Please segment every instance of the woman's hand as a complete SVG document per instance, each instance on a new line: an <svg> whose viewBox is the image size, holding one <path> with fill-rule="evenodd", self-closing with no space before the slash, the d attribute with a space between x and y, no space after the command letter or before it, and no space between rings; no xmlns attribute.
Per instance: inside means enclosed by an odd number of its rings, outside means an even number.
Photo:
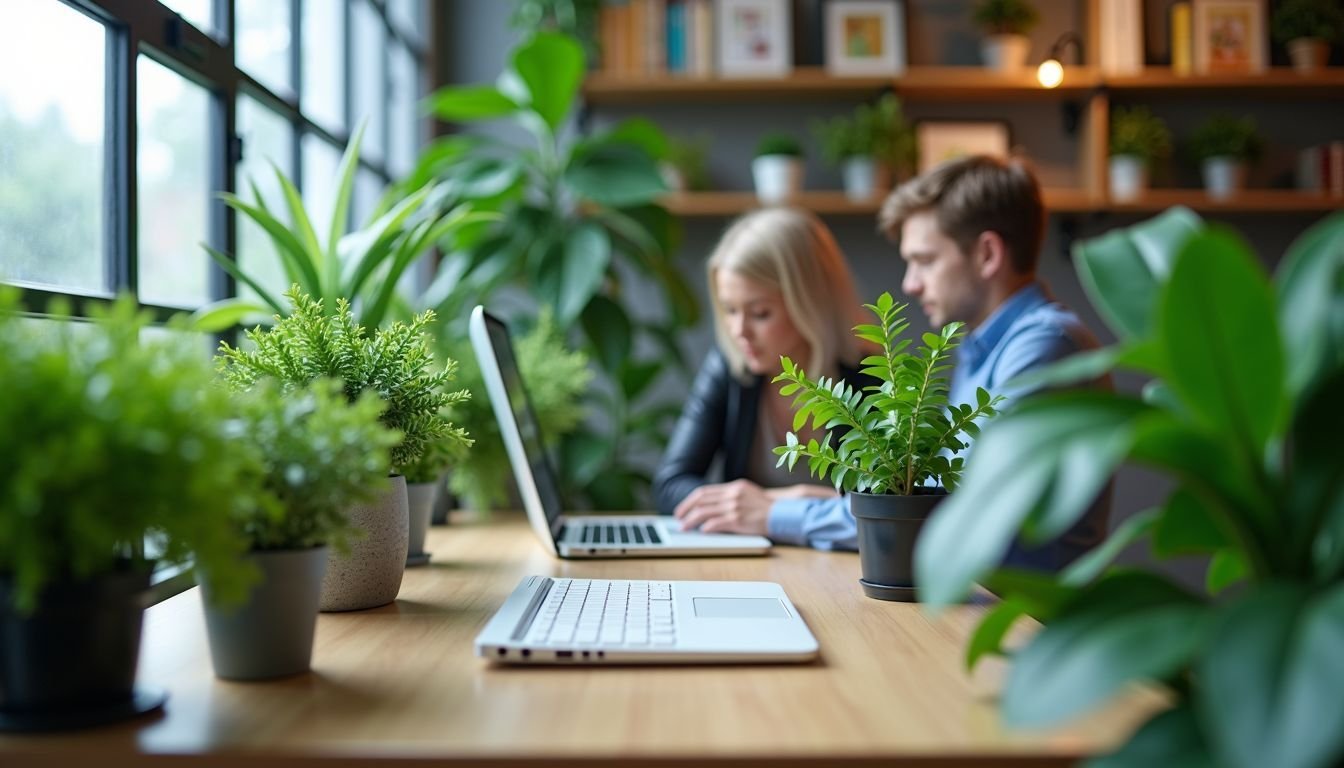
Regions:
<svg viewBox="0 0 1344 768"><path fill-rule="evenodd" d="M703 532L729 532L762 535L766 535L768 516L773 499L769 492L749 480L739 479L727 483L703 485L692 492L674 509L674 516L681 521L682 530L698 529Z"/></svg>

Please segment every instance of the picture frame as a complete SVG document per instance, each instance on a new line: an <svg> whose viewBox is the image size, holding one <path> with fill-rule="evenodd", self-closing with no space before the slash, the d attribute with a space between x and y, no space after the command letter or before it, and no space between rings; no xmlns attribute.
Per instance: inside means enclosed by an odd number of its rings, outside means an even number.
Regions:
<svg viewBox="0 0 1344 768"><path fill-rule="evenodd" d="M1192 11L1193 45L1193 66L1196 73L1209 74L1261 73L1267 66L1267 43L1266 10L1264 0L1194 0Z"/></svg>
<svg viewBox="0 0 1344 768"><path fill-rule="evenodd" d="M857 75L895 75L904 71L906 64L905 8L904 0L830 0L825 7L825 62L828 73L836 76Z"/></svg>
<svg viewBox="0 0 1344 768"><path fill-rule="evenodd" d="M715 21L718 74L722 77L786 77L792 72L791 0L718 0L715 4Z"/></svg>
<svg viewBox="0 0 1344 768"><path fill-rule="evenodd" d="M1011 155L1011 137L1009 125L1006 121L994 120L930 120L919 120L915 124L918 174L923 174L942 163L959 157L982 154L1005 158Z"/></svg>

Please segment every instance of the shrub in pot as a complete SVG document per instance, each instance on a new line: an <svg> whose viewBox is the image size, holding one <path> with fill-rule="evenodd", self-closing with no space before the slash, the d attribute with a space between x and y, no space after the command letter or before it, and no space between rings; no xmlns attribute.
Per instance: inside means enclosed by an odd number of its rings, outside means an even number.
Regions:
<svg viewBox="0 0 1344 768"><path fill-rule="evenodd" d="M811 379L787 357L781 359L783 372L773 379L784 396L795 395L795 431L811 420L813 428L829 430L824 439L802 442L793 431L775 452L791 470L803 458L813 476L830 478L837 490L847 491L856 523L865 594L878 599L915 600L913 558L915 542L926 519L948 491L956 489L965 459L954 455L969 444L962 436L977 436L980 421L994 416L1000 398L978 388L976 404L948 404L946 372L964 324L950 322L938 333L925 333L917 353L907 352L912 340L901 338L909 324L902 316L907 304L896 305L889 293L883 293L874 305L865 305L876 317L877 323L856 326L855 335L882 350L862 360L863 371L881 383L861 391L826 377ZM844 430L833 443L831 430Z"/></svg>
<svg viewBox="0 0 1344 768"><path fill-rule="evenodd" d="M1274 9L1271 21L1271 30L1275 41L1286 46L1295 70L1304 73L1310 73L1325 67L1329 59L1330 46L1339 41L1341 33L1344 29L1344 10L1336 0L1283 0Z"/></svg>
<svg viewBox="0 0 1344 768"><path fill-rule="evenodd" d="M886 94L875 104L860 104L851 116L841 116L813 123L813 129L822 144L823 156L828 163L843 168L846 197L855 201L869 201L888 188L893 176L900 177L914 167L915 137L909 122L905 119L899 98L893 94Z"/></svg>
<svg viewBox="0 0 1344 768"><path fill-rule="evenodd" d="M140 339L148 320L128 298L95 313L92 324L62 320L38 321L19 317L15 291L0 288L0 489L0 681L0 729L49 729L94 725L158 707L164 695L134 688L142 615L154 564L183 564L190 558L228 594L239 595L251 574L237 559L245 546L231 520L250 511L262 468L236 428L228 394L213 384L213 373L196 346L177 339ZM67 314L58 304L52 314Z"/></svg>
<svg viewBox="0 0 1344 768"><path fill-rule="evenodd" d="M757 197L762 203L769 204L781 203L797 196L801 192L804 169L802 147L796 138L787 134L773 133L763 137L758 143L752 165L753 179Z"/></svg>
<svg viewBox="0 0 1344 768"><path fill-rule="evenodd" d="M370 333L356 323L348 301L338 297L334 314L327 314L321 302L306 295L296 287L286 294L292 304L289 317L279 318L271 329L254 328L245 335L254 348L245 350L220 343L219 366L229 384L246 390L262 379L276 379L284 392L307 387L320 377L340 380L347 399L352 402L367 390L374 392L387 406L380 418L383 424L399 432L402 439L390 449L390 479L381 482L381 491L373 503L356 505L349 510L352 524L364 532L347 554L332 557L323 582L321 610L355 610L392 602L399 590L408 547L409 515L404 476L396 473L417 460L429 444L442 441L466 444L468 435L443 417L444 408L470 396L465 390L447 391L455 364L435 365L427 343L426 327L433 321L434 312L425 312L408 324L399 322Z"/></svg>
<svg viewBox="0 0 1344 768"><path fill-rule="evenodd" d="M1030 49L1030 41L1025 35L1038 23L1039 15L1035 7L1025 0L980 0L973 12L974 21L986 33L982 45L982 58L986 67L1005 73L1017 72L1025 66Z"/></svg>
<svg viewBox="0 0 1344 768"><path fill-rule="evenodd" d="M969 661L1000 651L1004 635L1024 613L1046 625L1014 656L1001 700L1008 725L1030 727L1083 714L1139 680L1162 689L1170 706L1154 713L1115 754L1098 765L1209 765L1311 768L1339 765L1344 758L1344 717L1337 703L1344 676L1338 655L1344 624L1344 483L1338 444L1344 421L1338 402L1344 383L1344 216L1337 213L1304 233L1289 247L1272 280L1242 239L1228 229L1204 224L1188 210L1174 209L1153 220L1077 245L1074 260L1093 302L1119 340L1113 346L1063 361L1042 377L1059 384L1088 380L1107 370L1131 370L1152 378L1142 397L1120 392L1075 392L1034 397L985 428L960 488L926 530L916 555L923 597L933 607L953 602L979 581L1004 599L985 616L968 649ZM994 568L1019 531L1044 537L1066 529L1086 511L1090 498L1124 462L1137 462L1174 480L1167 500L1125 522L1093 553L1058 576L1016 574ZM1208 557L1205 590L1184 589L1158 570L1162 559L1193 555ZM1158 565L1126 566L1112 562L1117 553L1136 543L1148 543Z"/></svg>
<svg viewBox="0 0 1344 768"><path fill-rule="evenodd" d="M1228 199L1244 188L1247 165L1259 159L1263 149L1263 142L1258 133L1254 119L1248 116L1237 118L1226 115L1214 115L1199 126L1189 139L1189 151L1201 165L1206 191L1213 199Z"/></svg>
<svg viewBox="0 0 1344 768"><path fill-rule="evenodd" d="M1112 199L1118 201L1132 201L1142 196L1149 188L1149 174L1154 161L1168 157L1171 151L1171 134L1165 122L1143 106L1117 108L1112 116L1109 143L1109 186Z"/></svg>

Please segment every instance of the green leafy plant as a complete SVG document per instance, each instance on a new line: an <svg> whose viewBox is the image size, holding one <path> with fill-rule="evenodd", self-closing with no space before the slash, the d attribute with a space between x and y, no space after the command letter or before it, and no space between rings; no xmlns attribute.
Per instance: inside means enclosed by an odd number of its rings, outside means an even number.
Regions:
<svg viewBox="0 0 1344 768"><path fill-rule="evenodd" d="M69 578L81 579L110 571L128 560L137 568L149 568L141 552L150 550L161 563L181 563L190 558L229 594L238 594L251 575L236 559L245 546L231 522L256 504L261 466L233 423L233 405L197 348L178 339L141 339L148 318L126 297L108 309L95 312L92 325L69 320L35 321L19 317L16 291L4 288L0 295L0 459L0 576L12 581L16 607L27 612L35 607L45 586ZM66 306L53 305L52 315L68 315Z"/></svg>
<svg viewBox="0 0 1344 768"><path fill-rule="evenodd" d="M707 162L709 147L709 137L700 136L694 139L668 137L668 149L665 161L680 173L687 189L691 191L701 191L710 189L711 185Z"/></svg>
<svg viewBox="0 0 1344 768"><path fill-rule="evenodd" d="M1344 10L1336 0L1285 0L1277 4L1272 16L1271 27L1274 39L1281 44L1300 38L1316 38L1328 44L1337 42L1344 27Z"/></svg>
<svg viewBox="0 0 1344 768"><path fill-rule="evenodd" d="M812 127L822 145L823 156L831 165L838 165L850 157L871 156L898 173L908 172L914 165L916 147L913 129L905 117L899 98L891 93L883 95L875 104L860 104L851 116L838 116L827 121L815 121Z"/></svg>
<svg viewBox="0 0 1344 768"><path fill-rule="evenodd" d="M755 157L778 155L796 157L800 157L804 154L802 147L798 140L791 135L783 133L770 133L762 137L758 142L755 153Z"/></svg>
<svg viewBox="0 0 1344 768"><path fill-rule="evenodd" d="M1118 107L1112 115L1109 148L1110 155L1132 155L1148 162L1169 156L1171 151L1171 134L1165 122L1143 106Z"/></svg>
<svg viewBox="0 0 1344 768"><path fill-rule="evenodd" d="M1228 157L1252 163L1259 158L1263 150L1263 142L1259 135L1254 119L1248 116L1238 118L1227 115L1215 115L1200 125L1189 138L1189 152L1198 161L1216 157Z"/></svg>
<svg viewBox="0 0 1344 768"><path fill-rule="evenodd" d="M604 373L588 393L592 410L608 417L572 435L560 452L564 457L601 455L596 468L586 459L560 465L570 502L619 509L638 508L650 480L638 457L658 455L676 411L645 397L664 373L686 375L687 367L677 340L680 332L698 322L698 302L675 261L676 222L656 200L667 190L656 163L667 156L667 140L649 120L633 119L584 135L571 136L564 131L573 113L586 66L580 44L561 34L541 32L522 42L509 56L507 68L494 85L445 87L431 96L428 104L440 119L454 124L503 119L522 129L527 140L520 144L498 131L453 135L428 146L407 184L410 190L437 178L446 190L444 205L470 204L474 210L499 212L501 220L463 228L446 242L439 273L425 294L430 304L452 323L465 322L466 311L507 285L525 291L540 306L549 307L561 332L579 342ZM631 298L625 288L631 277L643 278L661 294Z"/></svg>
<svg viewBox="0 0 1344 768"><path fill-rule="evenodd" d="M544 31L554 31L568 35L581 43L589 60L594 62L599 54L597 37L599 16L602 0L515 0L513 12L510 17L510 25L528 35Z"/></svg>
<svg viewBox="0 0 1344 768"><path fill-rule="evenodd" d="M907 304L897 305L889 293L883 293L874 305L865 305L876 317L879 324L856 326L856 337L881 347L881 353L865 357L862 372L877 378L880 384L859 392L843 382L825 377L811 379L786 356L781 359L783 372L774 378L784 396L795 395L793 431L786 436L786 445L773 449L791 471L799 459L806 459L811 476L830 477L837 490L907 495L931 482L950 491L957 487L965 459L953 455L968 446L962 435L974 437L981 431L976 421L994 416L1001 397L992 397L983 389L977 390L977 404L948 404L945 373L950 367L950 354L959 342L963 323L949 323L938 333L925 333L917 354L906 351L912 340L901 338L909 324L903 317ZM795 432L805 425L810 416L814 429L846 428L834 446L829 431L824 440L801 442Z"/></svg>
<svg viewBox="0 0 1344 768"><path fill-rule="evenodd" d="M1039 22L1039 15L1035 6L1024 0L981 0L974 9L973 16L975 23L989 34L1026 34Z"/></svg>
<svg viewBox="0 0 1344 768"><path fill-rule="evenodd" d="M1086 712L1136 680L1166 688L1172 705L1139 728L1127 745L1098 765L1201 765L1309 767L1338 765L1344 754L1344 716L1337 705L1344 672L1338 661L1340 637L1344 637L1344 478L1338 444L1344 421L1338 400L1344 384L1344 219L1339 213L1305 232L1290 246L1272 282L1244 241L1228 229L1203 224L1189 210L1175 209L1153 220L1078 244L1074 260L1093 302L1120 340L1114 346L1063 361L1039 379L1062 384L1088 380L1108 370L1134 371L1153 377L1142 398L1119 392L1077 392L1034 397L983 430L963 483L926 527L916 558L923 598L934 607L956 601L978 580L1005 598L985 618L970 644L968 660L999 651L1004 633L1026 612L1046 626L1016 653L1001 701L1010 725L1037 725ZM1123 461L1136 462L1171 476L1175 487L1164 503L1129 519L1102 545L1057 578L995 569L1016 533L1046 540L1072 527ZM1210 557L1204 594L1187 591L1156 572L1111 563L1119 550L1145 540L1158 559L1189 555Z"/></svg>
<svg viewBox="0 0 1344 768"><path fill-rule="evenodd" d="M471 397L467 391L447 392L457 364L451 359L436 371L424 331L434 318L433 311L425 312L408 324L398 322L369 334L355 321L348 302L338 297L335 314L326 314L321 301L309 297L296 286L284 295L291 301L291 312L269 329L254 328L245 335L255 348L246 350L221 342L217 365L230 385L245 391L264 378L277 380L285 393L307 387L320 377L341 380L347 400L353 404L365 390L373 391L387 406L380 418L384 425L400 432L400 440L390 451L392 469L399 473L419 460L429 445L441 442L469 445L468 435L443 417L442 410Z"/></svg>

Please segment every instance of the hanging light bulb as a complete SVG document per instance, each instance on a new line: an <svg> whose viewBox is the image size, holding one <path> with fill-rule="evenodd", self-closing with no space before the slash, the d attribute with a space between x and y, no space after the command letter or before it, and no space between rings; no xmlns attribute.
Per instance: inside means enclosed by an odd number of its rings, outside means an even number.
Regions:
<svg viewBox="0 0 1344 768"><path fill-rule="evenodd" d="M1044 87L1049 89L1058 87L1063 81L1063 67L1060 60L1064 50L1069 44L1073 44L1078 52L1079 64L1082 58L1081 40L1074 32L1065 32L1052 45L1045 59L1039 66L1037 72L1038 82Z"/></svg>

